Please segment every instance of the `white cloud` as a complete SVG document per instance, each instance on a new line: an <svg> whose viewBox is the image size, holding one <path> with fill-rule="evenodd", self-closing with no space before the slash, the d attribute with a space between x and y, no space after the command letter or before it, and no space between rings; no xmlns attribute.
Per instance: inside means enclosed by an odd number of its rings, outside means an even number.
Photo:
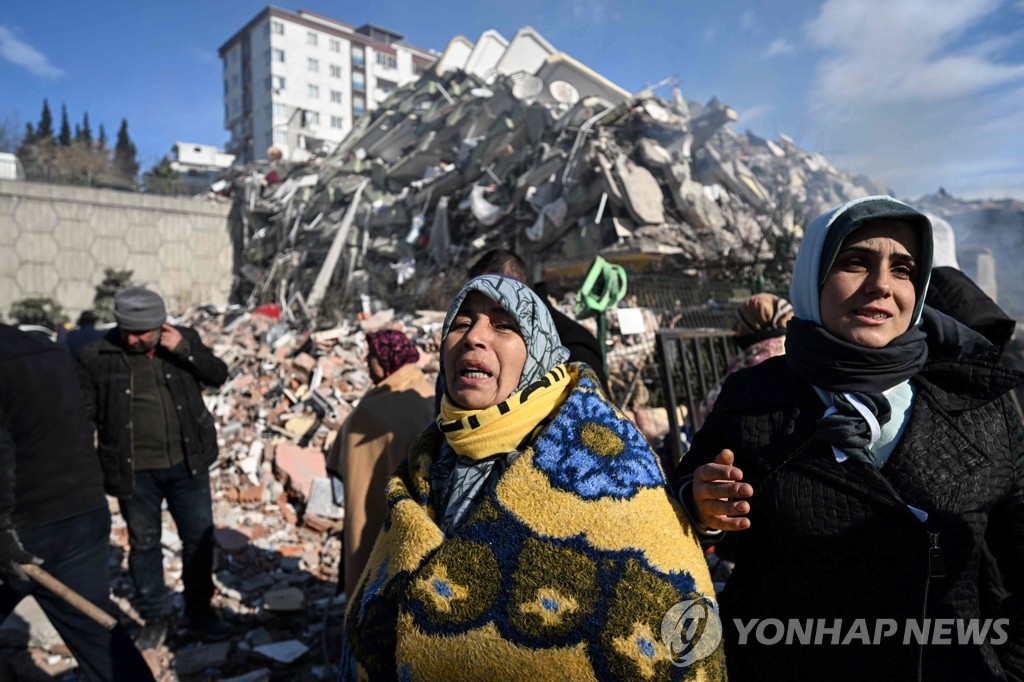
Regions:
<svg viewBox="0 0 1024 682"><path fill-rule="evenodd" d="M23 67L35 74L49 78L56 78L62 75L63 71L49 63L47 57L31 46L18 38L13 31L5 26L0 25L0 56L13 64Z"/></svg>
<svg viewBox="0 0 1024 682"><path fill-rule="evenodd" d="M806 39L822 51L808 95L810 133L837 151L829 156L840 167L870 175L887 184L902 196L918 196L944 186L951 192L1003 194L1021 174L1019 158L1024 157L1024 91L1024 62L1012 60L1010 47L1019 43L1015 28L990 21L993 15L1005 5L1005 0L825 0L815 17L803 27Z"/></svg>
<svg viewBox="0 0 1024 682"><path fill-rule="evenodd" d="M877 102L927 101L967 96L1024 79L1024 65L996 61L994 54L1000 47L1000 41L977 42L969 47L953 47L967 30L993 11L1000 3L996 0L826 0L817 17L805 26L806 38L829 53L818 66L815 93L821 102L831 103L838 110L845 110L850 103Z"/></svg>
<svg viewBox="0 0 1024 682"><path fill-rule="evenodd" d="M771 43L765 51L764 56L770 58L778 56L794 54L796 50L794 45L788 40L784 38L778 38Z"/></svg>

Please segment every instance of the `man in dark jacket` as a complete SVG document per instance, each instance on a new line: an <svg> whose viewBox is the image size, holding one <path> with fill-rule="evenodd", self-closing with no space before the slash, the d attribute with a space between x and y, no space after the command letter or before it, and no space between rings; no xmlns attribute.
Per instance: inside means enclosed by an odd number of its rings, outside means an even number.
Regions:
<svg viewBox="0 0 1024 682"><path fill-rule="evenodd" d="M4 620L24 597L33 595L74 656L89 680L153 680L148 667L121 624L108 631L47 590L29 581L19 564L44 562L45 570L113 617L118 611L109 598L108 556L110 517L102 487L102 480L73 359L63 349L43 337L0 324L0 582L0 623Z"/></svg>
<svg viewBox="0 0 1024 682"><path fill-rule="evenodd" d="M81 351L79 358L88 411L98 430L99 455L107 493L117 497L130 532L129 567L135 589L136 607L147 624L138 641L142 648L159 646L168 632L171 620L163 574L161 542L161 505L165 499L182 541L185 607L191 633L208 640L228 637L232 631L209 606L214 590L212 579L213 537L211 498L208 469L218 455L215 424L200 395L203 385L220 386L226 379L227 369L192 329L167 325L165 303L158 294L140 287L131 287L116 294L114 314L118 327Z"/></svg>

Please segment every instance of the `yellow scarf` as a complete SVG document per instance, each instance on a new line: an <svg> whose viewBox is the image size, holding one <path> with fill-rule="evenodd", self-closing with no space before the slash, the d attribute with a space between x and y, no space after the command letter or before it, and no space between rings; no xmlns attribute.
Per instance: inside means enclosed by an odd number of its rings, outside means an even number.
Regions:
<svg viewBox="0 0 1024 682"><path fill-rule="evenodd" d="M541 425L545 418L557 411L568 397L577 374L574 368L562 364L555 367L540 379L524 388L497 405L480 410L467 410L454 405L446 395L442 397L440 414L436 423L451 447L459 455L478 460L515 450Z"/></svg>

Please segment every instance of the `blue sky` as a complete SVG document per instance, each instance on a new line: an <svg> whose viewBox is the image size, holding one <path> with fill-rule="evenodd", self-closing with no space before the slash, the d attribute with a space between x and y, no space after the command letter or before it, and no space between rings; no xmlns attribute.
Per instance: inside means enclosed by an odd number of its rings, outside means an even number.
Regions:
<svg viewBox="0 0 1024 682"><path fill-rule="evenodd" d="M442 50L452 35L463 34L472 40L491 27L510 38L520 26L533 25L555 45L632 92L674 74L688 98L705 101L714 95L740 112L737 130L749 129L765 137L785 132L805 148L822 152L843 169L867 173L887 183L899 196L914 198L942 186L961 197L1024 197L1024 0L778 0L774 2L677 0L517 0L513 2L330 2L303 0L301 5L278 5L288 10L308 9L354 24L375 23L403 33L414 46ZM73 124L88 110L94 131L101 121L112 139L122 117L126 117L144 169L169 152L175 140L222 145L229 135L222 128L221 77L216 48L263 8L265 3L243 0L217 2L137 0L49 0L45 2L6 2L0 19L0 120L18 124L38 121L42 98L48 98L57 118L63 101Z"/></svg>

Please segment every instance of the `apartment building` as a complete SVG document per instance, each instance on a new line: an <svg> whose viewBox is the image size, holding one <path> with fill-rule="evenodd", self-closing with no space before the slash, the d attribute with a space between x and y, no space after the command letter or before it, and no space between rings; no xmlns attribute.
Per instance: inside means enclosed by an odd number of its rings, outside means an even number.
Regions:
<svg viewBox="0 0 1024 682"><path fill-rule="evenodd" d="M343 139L359 116L378 105L399 86L416 79L437 60L438 53L404 44L402 34L371 24L356 26L305 10L293 12L268 5L218 49L223 65L224 126L231 136L224 148L242 162L266 158L269 147L278 147L286 159L301 160L313 152L330 149Z"/></svg>

